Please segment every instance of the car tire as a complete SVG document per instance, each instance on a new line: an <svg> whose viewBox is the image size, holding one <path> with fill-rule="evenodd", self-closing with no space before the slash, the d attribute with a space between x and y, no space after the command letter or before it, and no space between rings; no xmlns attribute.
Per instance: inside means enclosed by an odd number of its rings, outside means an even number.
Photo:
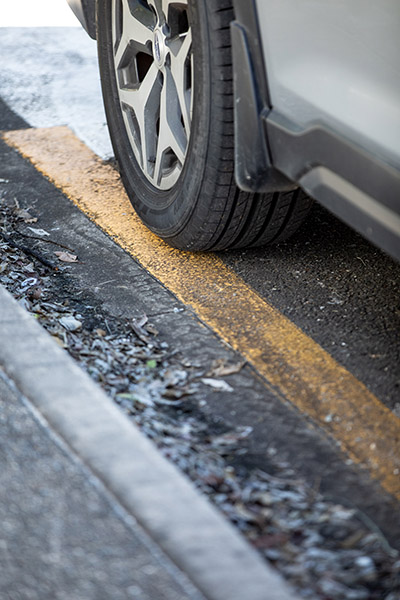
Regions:
<svg viewBox="0 0 400 600"><path fill-rule="evenodd" d="M155 233L175 247L187 250L217 250L279 242L292 234L304 220L312 201L299 190L264 194L244 192L236 186L234 176L234 128L230 24L234 17L232 1L223 0L97 0L97 33L99 61L104 102L111 139L123 182L133 206L144 223Z"/></svg>

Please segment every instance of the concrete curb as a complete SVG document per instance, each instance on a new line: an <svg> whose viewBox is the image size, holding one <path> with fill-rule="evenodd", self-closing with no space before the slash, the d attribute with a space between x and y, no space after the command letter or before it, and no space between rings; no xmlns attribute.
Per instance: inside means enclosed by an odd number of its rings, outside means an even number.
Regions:
<svg viewBox="0 0 400 600"><path fill-rule="evenodd" d="M156 448L119 410L95 384L12 297L5 289L0 286L0 363L10 378L86 465L98 476L128 512L133 515L149 535L209 600L294 600L294 594L284 581L274 572L210 503L198 493L189 481L158 452Z"/></svg>

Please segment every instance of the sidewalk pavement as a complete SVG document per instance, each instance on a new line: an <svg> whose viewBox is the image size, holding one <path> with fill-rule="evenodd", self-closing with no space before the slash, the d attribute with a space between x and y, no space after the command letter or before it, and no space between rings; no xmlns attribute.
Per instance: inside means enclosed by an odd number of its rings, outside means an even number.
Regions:
<svg viewBox="0 0 400 600"><path fill-rule="evenodd" d="M295 594L224 518L121 412L40 326L4 289L0 287L0 597L6 600L210 600L295 600Z"/></svg>

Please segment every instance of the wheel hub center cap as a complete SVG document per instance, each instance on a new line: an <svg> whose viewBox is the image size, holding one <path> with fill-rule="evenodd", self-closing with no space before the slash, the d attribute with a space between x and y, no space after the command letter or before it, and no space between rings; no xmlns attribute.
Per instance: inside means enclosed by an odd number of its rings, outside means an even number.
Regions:
<svg viewBox="0 0 400 600"><path fill-rule="evenodd" d="M166 48L165 37L159 29L154 30L153 45L153 53L154 59L159 68L164 65L166 53Z"/></svg>

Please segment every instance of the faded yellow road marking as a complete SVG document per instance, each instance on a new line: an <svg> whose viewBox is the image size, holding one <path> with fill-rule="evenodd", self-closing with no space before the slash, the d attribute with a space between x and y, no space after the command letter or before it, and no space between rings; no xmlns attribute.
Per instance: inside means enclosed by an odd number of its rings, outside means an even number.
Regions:
<svg viewBox="0 0 400 600"><path fill-rule="evenodd" d="M9 144L15 147L70 197L72 201L112 237L182 301L193 308L200 318L214 329L221 337L237 350L287 399L330 433L353 460L366 466L387 491L400 499L400 420L389 410L359 381L303 332L260 297L214 255L185 253L171 248L148 231L134 213L116 172L97 157L64 126L50 129L24 130L5 133L4 138Z"/></svg>

